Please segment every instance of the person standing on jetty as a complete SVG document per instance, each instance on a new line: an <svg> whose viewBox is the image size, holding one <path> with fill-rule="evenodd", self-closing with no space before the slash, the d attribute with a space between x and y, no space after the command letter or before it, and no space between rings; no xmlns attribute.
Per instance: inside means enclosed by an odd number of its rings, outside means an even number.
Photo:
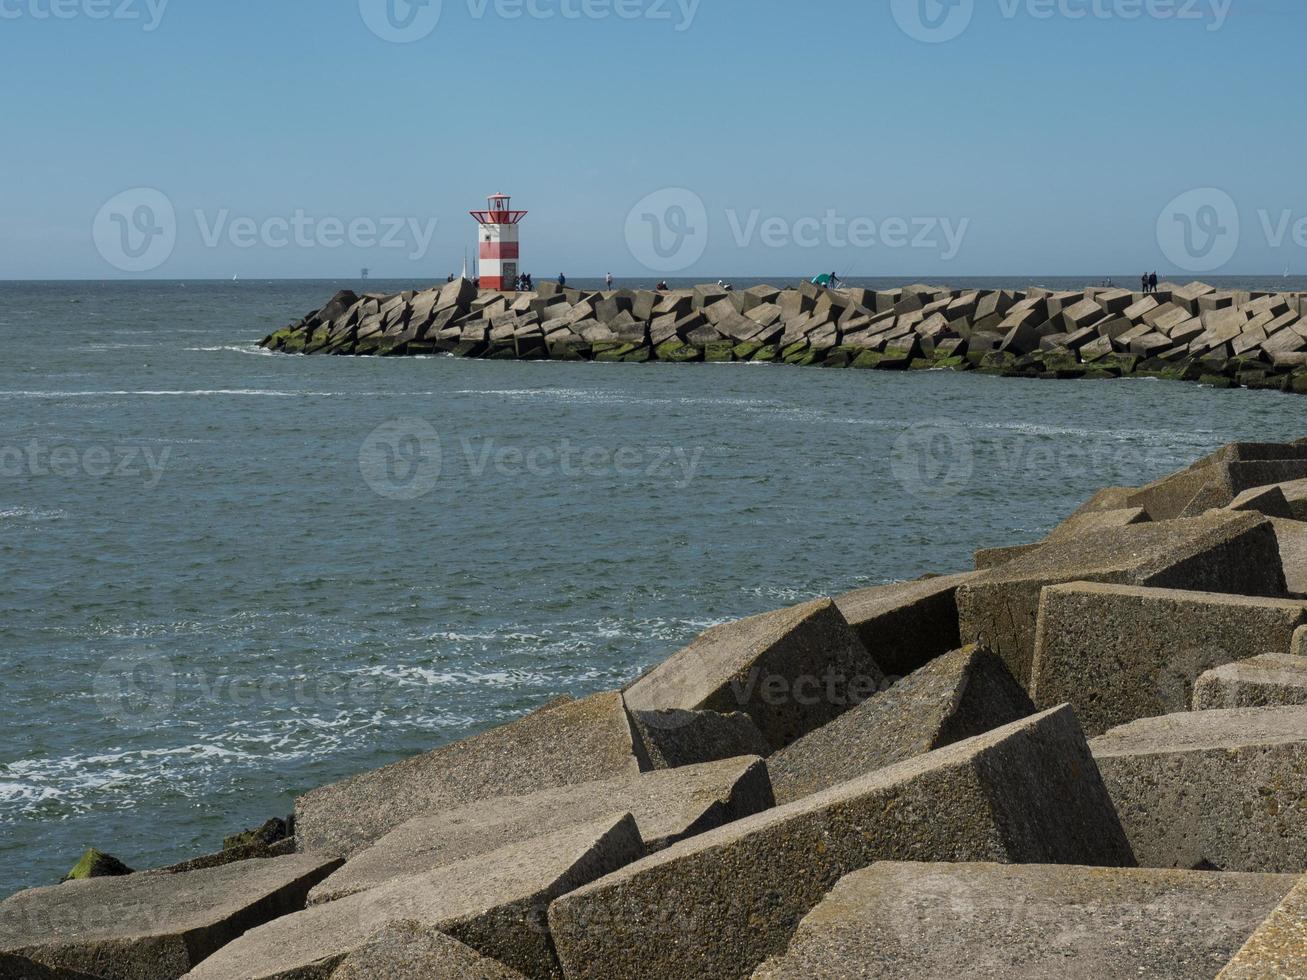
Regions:
<svg viewBox="0 0 1307 980"><path fill-rule="evenodd" d="M606 281L606 289L610 291L613 289L614 281L613 275L610 271L606 276L605 283Z"/></svg>
<svg viewBox="0 0 1307 980"><path fill-rule="evenodd" d="M561 287L565 287L567 282L565 274L560 273L558 277L558 285Z"/></svg>
<svg viewBox="0 0 1307 980"><path fill-rule="evenodd" d="M1155 294L1157 291L1159 283L1159 278L1157 272L1155 271L1149 275L1149 292Z"/></svg>
<svg viewBox="0 0 1307 980"><path fill-rule="evenodd" d="M1149 274L1146 273L1141 276L1142 291L1146 296L1149 292Z"/></svg>

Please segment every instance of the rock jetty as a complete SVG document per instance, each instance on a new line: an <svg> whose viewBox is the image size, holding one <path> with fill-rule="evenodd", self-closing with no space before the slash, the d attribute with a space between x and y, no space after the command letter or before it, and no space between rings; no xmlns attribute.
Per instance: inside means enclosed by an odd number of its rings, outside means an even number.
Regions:
<svg viewBox="0 0 1307 980"><path fill-rule="evenodd" d="M1200 382L1216 387L1264 388L1307 393L1307 294L1225 291L1203 283L1164 284L1148 295L1115 288L996 290L963 290L919 284L887 290L833 289L806 283L794 288L759 286L736 292L712 284L671 291L628 290L595 292L546 284L529 293L479 291L465 279L441 287L393 295L339 293L322 308L261 341L265 348L286 353L391 356L448 354L489 359L708 362L743 361L896 370L944 369L1046 379L1109 378L1133 375Z"/></svg>
<svg viewBox="0 0 1307 980"><path fill-rule="evenodd" d="M144 872L91 851L66 882L27 890L0 902L0 980L391 980L808 980L1082 977L1097 980L1307 978L1307 444L1291 444L1234 444L1148 485L1104 489L1040 541L977 553L973 569L822 598L712 628L619 690L557 700L509 724L301 795L293 816L226 839L222 851Z"/></svg>

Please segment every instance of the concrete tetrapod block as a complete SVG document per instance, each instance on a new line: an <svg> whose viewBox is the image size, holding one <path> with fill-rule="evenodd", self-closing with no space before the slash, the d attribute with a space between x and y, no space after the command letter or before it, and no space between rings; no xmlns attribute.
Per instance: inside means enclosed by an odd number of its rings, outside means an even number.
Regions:
<svg viewBox="0 0 1307 980"><path fill-rule="evenodd" d="M1285 584L1276 537L1268 518L1248 513L1219 512L1196 518L1112 528L1046 544L1003 565L986 570L957 590L962 642L984 642L1007 663L1015 678L1025 686L1030 682L1040 593L1045 586L1075 581L1092 581L1256 595L1284 595Z"/></svg>
<svg viewBox="0 0 1307 980"><path fill-rule="evenodd" d="M370 844L412 816L487 798L533 792L540 789L633 774L639 771L620 693L611 691L576 701L563 698L517 721L421 755L314 790L296 800L296 838L299 851L321 851L346 856Z"/></svg>
<svg viewBox="0 0 1307 980"><path fill-rule="evenodd" d="M1285 574L1287 594L1299 597L1307 596L1307 524L1302 521L1272 518L1271 522L1275 531L1281 562Z"/></svg>
<svg viewBox="0 0 1307 980"><path fill-rule="evenodd" d="M1030 865L881 863L846 877L803 921L786 953L762 965L753 980L853 980L858 977L891 980L1195 980L1212 977L1296 880L1290 875L1214 874L1187 871Z"/></svg>
<svg viewBox="0 0 1307 980"><path fill-rule="evenodd" d="M351 954L366 946L377 932L399 922L412 922L444 933L533 980L560 977L544 916L549 901L638 858L643 850L633 817L624 813L510 846L418 876L400 879L385 886L307 909L250 931L215 954L188 975L188 980L285 980L326 977Z"/></svg>
<svg viewBox="0 0 1307 980"><path fill-rule="evenodd" d="M749 715L772 747L780 748L862 701L883 682L883 673L851 629L832 599L823 599L714 627L626 688L625 705L633 712L669 709L714 711L725 714L741 711Z"/></svg>
<svg viewBox="0 0 1307 980"><path fill-rule="evenodd" d="M1204 673L1194 686L1193 711L1253 707L1277 707L1307 704L1307 657L1288 653L1271 653L1215 668Z"/></svg>
<svg viewBox="0 0 1307 980"><path fill-rule="evenodd" d="M63 968L53 968L44 966L23 957L0 953L0 980L100 980L92 975Z"/></svg>
<svg viewBox="0 0 1307 980"><path fill-rule="evenodd" d="M156 980L179 977L249 929L303 908L309 890L338 866L340 861L307 855L247 861L183 874L140 874L82 880L20 892L0 904L0 952L24 957L44 966L78 971L109 980Z"/></svg>
<svg viewBox="0 0 1307 980"><path fill-rule="evenodd" d="M1252 511L1271 517L1294 519L1294 513L1280 486L1274 485L1267 487L1257 487L1244 491L1235 497L1226 509L1234 511Z"/></svg>
<svg viewBox="0 0 1307 980"><path fill-rule="evenodd" d="M750 817L671 847L553 902L548 916L556 947L568 980L690 980L744 978L767 957L783 951L799 921L846 874L880 860L1039 862L1131 865L1133 857L1071 709L1061 708L886 768L767 813Z"/></svg>
<svg viewBox="0 0 1307 980"><path fill-rule="evenodd" d="M522 975L491 959L482 956L470 947L434 929L409 921L386 927L370 939L367 944L345 958L330 976L331 980L524 980Z"/></svg>
<svg viewBox="0 0 1307 980"><path fill-rule="evenodd" d="M588 822L613 812L629 812L634 816L647 850L653 851L725 823L769 809L775 804L766 765L758 758L742 758L625 778L544 790L534 794L481 801L460 808L412 819L389 833L370 848L360 852L309 893L310 905L336 900L405 876L424 873L513 844Z"/></svg>
<svg viewBox="0 0 1307 980"><path fill-rule="evenodd" d="M1270 651L1289 651L1295 629L1307 622L1307 602L1093 583L1074 583L1045 588L1039 604L1039 621L1030 690L1037 707L1071 702L1091 738L1128 721L1190 710L1195 682L1204 671Z"/></svg>
<svg viewBox="0 0 1307 980"><path fill-rule="evenodd" d="M741 712L725 714L709 711L689 711L668 709L657 711L628 711L635 738L635 751L643 771L669 769L744 756L769 756L771 747L748 714Z"/></svg>
<svg viewBox="0 0 1307 980"><path fill-rule="evenodd" d="M1141 866L1158 867L1300 873L1307 869L1307 807L1304 803L1304 788L1307 784L1307 706L1184 712L1130 723L1093 740L1090 745Z"/></svg>
<svg viewBox="0 0 1307 980"><path fill-rule="evenodd" d="M1140 507L1090 511L1074 514L1055 527L1045 539L1046 543L1054 543L1068 540L1077 536L1114 528L1130 526L1150 522L1150 518L1146 510Z"/></svg>
<svg viewBox="0 0 1307 980"><path fill-rule="evenodd" d="M1216 979L1221 980L1298 980L1307 976L1307 877L1303 877L1293 890L1256 930Z"/></svg>
<svg viewBox="0 0 1307 980"><path fill-rule="evenodd" d="M767 764L777 802L785 804L865 774L1000 727L1035 713L1033 703L996 656L974 645L939 658L831 722L776 753Z"/></svg>
<svg viewBox="0 0 1307 980"><path fill-rule="evenodd" d="M904 677L932 660L961 646L956 599L957 588L975 577L973 572L867 588L844 594L835 600L837 606L879 667L890 677Z"/></svg>

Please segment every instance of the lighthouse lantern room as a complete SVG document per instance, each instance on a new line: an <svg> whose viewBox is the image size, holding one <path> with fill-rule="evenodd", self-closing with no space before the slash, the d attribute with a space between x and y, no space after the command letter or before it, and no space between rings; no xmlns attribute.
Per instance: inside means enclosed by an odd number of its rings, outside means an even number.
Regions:
<svg viewBox="0 0 1307 980"><path fill-rule="evenodd" d="M527 211L513 211L510 195L496 194L488 197L488 210L469 212L480 226L479 243L479 266L480 284L482 288L499 290L516 288L520 260L519 223L527 216Z"/></svg>

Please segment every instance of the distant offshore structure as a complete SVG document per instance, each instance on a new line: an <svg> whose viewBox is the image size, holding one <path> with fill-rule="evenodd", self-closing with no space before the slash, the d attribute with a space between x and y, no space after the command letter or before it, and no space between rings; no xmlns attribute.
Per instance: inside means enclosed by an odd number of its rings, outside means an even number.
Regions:
<svg viewBox="0 0 1307 980"><path fill-rule="evenodd" d="M738 292L707 284L692 289L592 291L544 282L533 292L513 292L504 238L491 260L508 288L477 289L466 277L429 290L389 295L338 293L324 308L264 339L263 347L287 353L390 356L443 354L494 359L651 362L740 361L896 370L941 369L1049 379L1101 379L1130 375L1197 381L1217 387L1267 388L1307 393L1307 294L1221 290L1203 283L1163 284L1147 295L1105 286L1063 292L1035 286L1024 290L963 290L919 284L894 289L830 288L807 282L786 289L762 285ZM484 227L513 232L524 213L507 210L508 197L495 196Z"/></svg>

